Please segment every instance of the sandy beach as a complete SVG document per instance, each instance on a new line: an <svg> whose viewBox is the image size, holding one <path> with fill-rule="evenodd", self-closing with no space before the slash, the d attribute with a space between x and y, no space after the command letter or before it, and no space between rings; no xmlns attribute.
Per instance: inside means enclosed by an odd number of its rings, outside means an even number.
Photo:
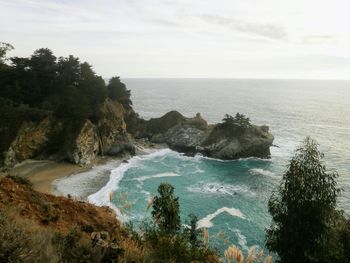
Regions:
<svg viewBox="0 0 350 263"><path fill-rule="evenodd" d="M90 169L95 165L104 161L102 159L98 159L90 164L85 166L81 166L73 164L66 162L59 162L44 160L28 160L21 163L17 165L8 172L12 175L16 175L25 177L29 179L33 184L33 188L38 191L44 193L53 194L53 188L52 184L55 180L60 179L67 176L79 173L86 171Z"/></svg>
<svg viewBox="0 0 350 263"><path fill-rule="evenodd" d="M89 171L94 171L92 167L102 166L112 160L116 161L115 166L119 165L122 161L130 158L132 156L115 157L103 157L99 156L94 161L87 165L83 166L78 165L66 162L61 162L45 160L27 160L17 165L13 168L9 170L9 174L16 175L28 178L33 184L33 188L38 191L43 193L59 195L62 194L55 187L54 182L63 178ZM155 144L146 142L139 140L136 146L136 155L140 155L147 154L153 151L165 148L167 148L167 146L163 144ZM105 183L107 179L101 177L99 183L93 182L96 186L98 188Z"/></svg>

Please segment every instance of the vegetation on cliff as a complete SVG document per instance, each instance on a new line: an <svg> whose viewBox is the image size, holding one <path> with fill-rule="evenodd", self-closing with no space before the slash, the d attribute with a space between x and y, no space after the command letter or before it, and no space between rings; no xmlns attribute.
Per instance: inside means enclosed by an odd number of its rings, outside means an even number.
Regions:
<svg viewBox="0 0 350 263"><path fill-rule="evenodd" d="M87 118L94 122L99 117L97 107L108 97L113 100L117 100L126 107L131 107L130 93L118 77L111 78L107 86L101 76L96 75L91 65L86 62L80 62L79 58L72 56L56 58L50 49L45 48L37 49L29 58L17 57L8 58L6 65L4 59L5 53L10 50L6 44L1 49L2 58L1 62L0 81L0 97L11 101L16 104L23 104L31 107L50 111L59 117L77 119L82 119Z"/></svg>
<svg viewBox="0 0 350 263"><path fill-rule="evenodd" d="M39 193L33 190L30 184L25 178L9 176L0 178L0 262L153 262L191 262L197 260L197 262L220 262L219 257L216 251L209 248L207 243L201 241L200 232L196 228L196 221L192 222L192 227L188 229L183 229L179 220L179 208L177 198L172 195L173 188L169 185L160 185L159 194L155 199L152 206L153 221L145 224L141 233L135 231L130 227L125 227L120 224L112 210L106 207L97 207L87 203L66 198Z"/></svg>
<svg viewBox="0 0 350 263"><path fill-rule="evenodd" d="M167 143L169 147L177 151L192 154L200 153L211 157L223 159L234 159L253 156L264 158L268 158L270 154L269 148L272 144L273 138L266 126L262 127L254 126L244 115L237 113L235 118L227 114L222 124L210 125L198 114L193 118L186 118L178 112L172 111L159 118L154 118L147 120L140 118L137 113L133 111L130 90L120 81L119 77L112 77L107 85L103 79L94 72L91 65L86 62L80 62L79 58L72 56L56 58L50 49L44 48L38 49L29 57L15 57L7 58L6 54L13 48L10 44L0 43L0 102L3 106L0 110L0 165L11 167L27 158L39 158L60 160L64 159L77 164L88 164L99 154L103 155L134 154L135 148L132 142L133 138L145 138L157 143ZM34 140L40 143L34 144Z"/></svg>
<svg viewBox="0 0 350 263"><path fill-rule="evenodd" d="M59 154L75 163L84 163L95 156L99 151L104 152L109 150L113 142L105 142L110 138L117 140L116 135L121 134L125 124L123 118L124 111L132 111L129 91L118 77L112 77L107 85L103 79L94 72L91 65L86 62L80 62L79 58L72 56L58 58L47 48L38 49L29 57L15 57L7 58L5 54L13 48L10 44L0 43L0 102L2 106L0 110L0 153L8 153L7 156L0 154L0 159L10 166L23 159L15 155L24 155L28 158L32 158L40 154L47 156L54 154ZM49 119L52 125L48 125L45 129L50 131L42 137L43 147L32 152L21 154L22 149L16 149L16 145L11 144L23 129L23 125L30 123L34 131L45 119ZM76 146L76 140L80 130L87 126L87 121L91 122L91 138L100 137L96 142L101 141L105 145L98 145L97 151L95 145L87 146L85 150ZM114 116L109 116L108 112L113 112ZM26 134L29 140L31 134ZM87 152L87 157L83 156ZM102 135L97 134L101 131ZM122 109L117 105L121 105Z"/></svg>
<svg viewBox="0 0 350 263"><path fill-rule="evenodd" d="M111 262L109 255L113 253L113 259L123 258L133 241L117 220L113 211L106 207L100 208L87 203L66 198L44 194L34 191L27 180L19 177L3 176L0 180L0 262ZM98 233L102 231L108 232L111 240L118 245L118 250L104 246L95 245L90 241L90 237L93 232Z"/></svg>

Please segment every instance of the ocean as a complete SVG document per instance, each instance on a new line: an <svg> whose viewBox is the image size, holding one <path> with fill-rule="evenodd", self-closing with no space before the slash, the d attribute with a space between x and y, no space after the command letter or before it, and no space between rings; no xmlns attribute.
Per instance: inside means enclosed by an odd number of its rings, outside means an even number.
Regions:
<svg viewBox="0 0 350 263"><path fill-rule="evenodd" d="M210 244L217 247L222 251L230 244L236 244L245 251L254 245L264 248L265 232L271 221L267 208L267 203L272 191L276 188L296 148L306 136L310 136L317 141L325 155L324 162L329 169L336 169L339 174L338 185L343 190L338 201L338 207L350 215L350 81L284 80L195 79L121 79L131 91L134 108L143 118L158 117L171 110L176 110L191 118L198 112L210 123L220 122L226 113L233 115L237 112L247 115L254 124L270 126L270 131L275 137L274 145L271 149L271 159L267 160L252 158L229 161L221 161L200 156L190 157L165 149L154 152L144 156L137 156L115 168L117 163L112 162L88 172L90 177L95 177L100 173L106 173L110 176L105 185L97 193L91 194L88 198L92 203L109 205L115 208L124 221L131 221L136 225L149 217L150 212L147 208L148 201L156 194L157 186L164 181L175 187L175 195L179 196L182 222L186 224L189 213L196 214L199 219L199 226L208 228L210 236Z"/></svg>

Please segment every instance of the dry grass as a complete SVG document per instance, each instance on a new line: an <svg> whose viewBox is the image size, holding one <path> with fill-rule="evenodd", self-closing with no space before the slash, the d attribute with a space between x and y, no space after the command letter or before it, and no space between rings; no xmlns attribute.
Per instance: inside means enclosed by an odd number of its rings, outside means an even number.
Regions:
<svg viewBox="0 0 350 263"><path fill-rule="evenodd" d="M263 263L261 262L267 263L271 263L272 259L271 255L266 256L265 260L263 262L264 253L262 249L258 252L256 252L256 247L254 246L249 249L248 254L246 258L244 258L243 252L237 247L235 245L231 245L225 250L224 255L225 258L228 263L251 263L256 262Z"/></svg>
<svg viewBox="0 0 350 263"><path fill-rule="evenodd" d="M128 197L128 193L119 193L119 194L117 198L117 206L119 210L122 214L124 214L132 208L132 206L131 202L130 202ZM110 202L113 202L115 199L115 192L110 192L109 196Z"/></svg>
<svg viewBox="0 0 350 263"><path fill-rule="evenodd" d="M17 182L11 178L7 177L2 177L0 180L0 209L6 209L10 207L15 208L19 218L29 219L34 221L38 224L49 228L68 233L73 227L82 227L89 226L94 231L107 231L111 233L119 229L120 229L120 224L116 218L114 211L106 207L97 207L88 203L74 200L68 198L39 193L33 190L30 186L23 184Z"/></svg>
<svg viewBox="0 0 350 263"><path fill-rule="evenodd" d="M58 258L55 254L50 242L52 235L48 232L38 227L29 220L17 220L14 213L8 210L0 212L0 262L50 262L54 263L59 262Z"/></svg>
<svg viewBox="0 0 350 263"><path fill-rule="evenodd" d="M201 234L202 242L202 246L205 251L207 247L208 246L210 237L209 234L208 230L206 228L202 228Z"/></svg>
<svg viewBox="0 0 350 263"><path fill-rule="evenodd" d="M155 197L157 196L152 196L148 203L146 208L146 212L152 207L155 200Z"/></svg>
<svg viewBox="0 0 350 263"><path fill-rule="evenodd" d="M119 245L122 250L123 248L123 253L119 258L119 262L134 262L138 263L140 262L144 262L144 260L147 256L146 250L144 245L139 244L138 242L130 238L125 238L127 239L123 239Z"/></svg>

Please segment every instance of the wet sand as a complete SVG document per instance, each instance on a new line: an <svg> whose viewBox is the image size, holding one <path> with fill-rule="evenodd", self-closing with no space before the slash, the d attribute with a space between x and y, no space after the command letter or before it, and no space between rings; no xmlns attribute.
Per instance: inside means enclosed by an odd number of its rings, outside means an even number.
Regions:
<svg viewBox="0 0 350 263"><path fill-rule="evenodd" d="M85 166L81 166L65 162L59 162L44 160L27 160L17 165L8 172L12 175L16 175L28 178L33 184L33 188L38 191L44 193L53 194L53 188L52 184L55 180L74 174L82 172L89 170L92 166L101 161L102 160L98 160L90 165Z"/></svg>

